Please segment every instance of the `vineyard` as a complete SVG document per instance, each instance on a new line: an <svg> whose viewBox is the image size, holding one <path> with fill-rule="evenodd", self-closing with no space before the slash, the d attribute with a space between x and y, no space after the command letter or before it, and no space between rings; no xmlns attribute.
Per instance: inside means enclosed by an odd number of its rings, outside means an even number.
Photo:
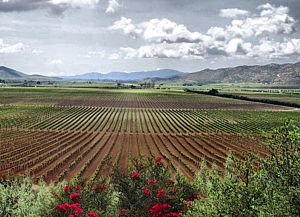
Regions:
<svg viewBox="0 0 300 217"><path fill-rule="evenodd" d="M201 161L206 161L209 168L215 165L222 171L229 150L237 157L243 159L246 153L250 152L263 156L267 154L258 134L261 130L267 130L280 125L287 119L293 119L300 124L299 110L287 110L283 107L234 100L174 91L116 91L64 89L52 90L47 92L43 89L22 90L15 88L8 88L0 91L0 102L4 103L0 108L0 173L5 174L28 174L34 178L43 178L48 181L59 181L76 177L95 180L102 175L109 174L114 165L119 166L122 170L126 170L132 158L140 158L144 156L163 156L165 163L173 173L178 167L187 177L192 178L199 169Z"/></svg>
<svg viewBox="0 0 300 217"><path fill-rule="evenodd" d="M183 91L148 90L111 90L80 88L82 89L70 88L2 88L0 91L0 104L36 104L66 106L78 106L101 107L130 108L146 108L169 109L242 109L249 110L262 109L283 110L287 109L286 107L272 106L272 105L257 103L251 103L244 101L208 96L198 96L192 93L188 93Z"/></svg>

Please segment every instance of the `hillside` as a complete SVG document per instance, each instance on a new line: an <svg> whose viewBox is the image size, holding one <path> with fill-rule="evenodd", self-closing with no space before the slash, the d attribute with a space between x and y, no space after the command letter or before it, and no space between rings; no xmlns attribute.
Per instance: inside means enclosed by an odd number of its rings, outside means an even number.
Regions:
<svg viewBox="0 0 300 217"><path fill-rule="evenodd" d="M222 68L214 70L210 69L207 69L197 72L185 74L183 76L179 76L169 79L163 79L163 81L174 82L197 83L272 83L276 82L293 83L300 83L300 62L292 64L291 63L285 64L270 64L261 66L259 65L249 66L245 65L232 68Z"/></svg>
<svg viewBox="0 0 300 217"><path fill-rule="evenodd" d="M23 73L10 68L4 66L0 66L0 78L3 79L9 79L22 78L27 76L27 75Z"/></svg>
<svg viewBox="0 0 300 217"><path fill-rule="evenodd" d="M0 79L9 80L36 80L43 81L56 80L60 80L60 78L53 77L49 77L36 74L31 75L23 73L18 71L4 66L0 66Z"/></svg>

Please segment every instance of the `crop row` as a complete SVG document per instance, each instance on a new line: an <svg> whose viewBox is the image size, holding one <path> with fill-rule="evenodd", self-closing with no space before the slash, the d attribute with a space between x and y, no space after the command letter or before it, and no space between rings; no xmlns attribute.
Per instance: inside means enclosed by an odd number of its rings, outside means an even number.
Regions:
<svg viewBox="0 0 300 217"><path fill-rule="evenodd" d="M64 179L69 179L73 177L80 177L86 179L91 177L95 180L101 175L109 173L114 165L118 165L123 169L127 168L130 158L139 158L143 156L155 156L159 155L163 156L173 172L178 168L191 179L199 168L201 161L206 161L209 168L214 164L222 170L224 164L229 150L237 157L242 158L248 152L264 155L266 153L262 146L257 143L255 138L247 137L243 135L235 133L205 133L194 135L164 134L126 133L100 132L101 133L85 132L78 132L62 131L58 132L34 131L28 131L21 140L16 140L15 144L19 146L18 152L13 149L7 151L2 157L1 162L0 172L5 173L19 173L28 174L35 178L41 177L49 182L51 180L56 181ZM7 130L0 130L1 144L6 142L11 139L7 134ZM42 138L49 137L48 142L44 139L36 140L37 134ZM23 146L29 149L21 149L24 140L28 143ZM12 132L21 132L16 129Z"/></svg>
<svg viewBox="0 0 300 217"><path fill-rule="evenodd" d="M132 109L110 108L80 107L67 108L62 112L36 124L29 127L31 129L38 129L42 130L46 129L59 130L89 131L100 132L136 133L141 133L190 134L202 132L220 131L227 132L256 132L262 129L269 129L282 123L284 119L289 117L300 121L299 112L295 111L244 111L240 111L200 110L175 110L153 109Z"/></svg>

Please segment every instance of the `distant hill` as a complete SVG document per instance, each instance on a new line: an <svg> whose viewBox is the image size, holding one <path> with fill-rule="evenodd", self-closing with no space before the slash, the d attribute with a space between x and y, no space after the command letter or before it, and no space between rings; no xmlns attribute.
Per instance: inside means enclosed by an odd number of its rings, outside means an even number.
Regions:
<svg viewBox="0 0 300 217"><path fill-rule="evenodd" d="M171 78L175 76L183 75L185 73L176 70L168 69L160 69L162 70L147 71L133 72L129 73L123 72L112 72L104 74L105 73L92 72L74 76L69 76L63 77L63 79L68 80L112 80L117 81L115 80L122 81L127 81L142 80L148 78Z"/></svg>
<svg viewBox="0 0 300 217"><path fill-rule="evenodd" d="M49 80L59 80L62 78L49 77L36 74L30 75L15 70L4 66L0 66L0 79L7 80L38 80L42 81L44 80L48 81Z"/></svg>
<svg viewBox="0 0 300 217"><path fill-rule="evenodd" d="M159 79L162 81L170 82L193 83L203 84L210 83L272 83L276 82L293 83L300 83L300 62L292 64L293 63L283 64L271 64L260 66L261 65L246 66L248 65L239 66L231 68L222 68L213 70L211 69L205 69L201 71L192 73L187 73L181 76L177 76L170 79Z"/></svg>
<svg viewBox="0 0 300 217"><path fill-rule="evenodd" d="M22 78L27 76L27 75L23 73L10 68L4 66L0 66L0 78L2 79L6 79L10 78L8 79Z"/></svg>

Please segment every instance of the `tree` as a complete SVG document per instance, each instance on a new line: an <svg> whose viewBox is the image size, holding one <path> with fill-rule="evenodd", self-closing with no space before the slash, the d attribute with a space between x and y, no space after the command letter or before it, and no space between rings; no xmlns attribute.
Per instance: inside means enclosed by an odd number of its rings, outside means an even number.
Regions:
<svg viewBox="0 0 300 217"><path fill-rule="evenodd" d="M218 95L219 93L220 92L216 89L212 89L208 91L208 94L213 95Z"/></svg>

